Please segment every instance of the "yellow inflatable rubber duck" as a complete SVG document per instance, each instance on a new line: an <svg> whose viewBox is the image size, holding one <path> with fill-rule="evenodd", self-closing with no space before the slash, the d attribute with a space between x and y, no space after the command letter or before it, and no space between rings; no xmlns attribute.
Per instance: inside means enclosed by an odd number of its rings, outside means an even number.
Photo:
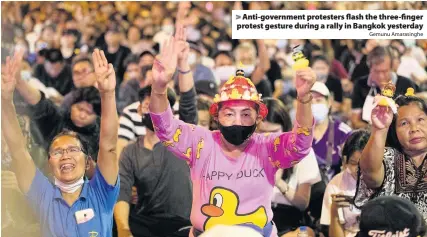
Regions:
<svg viewBox="0 0 427 237"><path fill-rule="evenodd" d="M385 97L392 98L394 95L395 87L393 83L388 83L384 88L381 93L381 95ZM379 102L378 103L379 106L389 106L389 102L388 102L387 98L381 98Z"/></svg>
<svg viewBox="0 0 427 237"><path fill-rule="evenodd" d="M208 216L204 224L204 229L205 231L217 225L228 225L251 224L255 225L263 229L267 223L267 219L268 220L265 208L262 206L258 207L255 211L247 214L238 214L237 211L239 204L239 200L238 195L234 192L225 188L217 187L212 189L209 203L202 206L201 211L205 216Z"/></svg>
<svg viewBox="0 0 427 237"><path fill-rule="evenodd" d="M295 71L306 68L309 66L309 61L304 55L300 46L297 46L293 49L294 51L292 55L292 59L293 59L295 63L292 66L293 70Z"/></svg>

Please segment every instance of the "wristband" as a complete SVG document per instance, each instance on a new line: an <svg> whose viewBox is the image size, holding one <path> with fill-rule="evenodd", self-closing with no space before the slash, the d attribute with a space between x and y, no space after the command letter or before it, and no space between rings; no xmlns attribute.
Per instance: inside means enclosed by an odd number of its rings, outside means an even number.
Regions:
<svg viewBox="0 0 427 237"><path fill-rule="evenodd" d="M190 69L186 71L181 71L179 68L178 71L180 74L187 74L191 72L191 69Z"/></svg>
<svg viewBox="0 0 427 237"><path fill-rule="evenodd" d="M302 99L298 96L297 95L297 99L300 103L304 104L308 104L306 103L312 102L310 101L314 98L313 97L311 93L309 93L309 98L306 100L305 101L301 100Z"/></svg>

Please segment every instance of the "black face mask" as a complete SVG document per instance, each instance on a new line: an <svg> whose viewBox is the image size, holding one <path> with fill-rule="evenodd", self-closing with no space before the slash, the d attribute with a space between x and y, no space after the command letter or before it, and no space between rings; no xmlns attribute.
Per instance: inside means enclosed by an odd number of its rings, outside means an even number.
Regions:
<svg viewBox="0 0 427 237"><path fill-rule="evenodd" d="M232 125L234 126L222 126L219 122L218 125L219 129L226 140L230 143L237 146L240 145L246 141L254 132L256 128L256 122L254 125L250 126Z"/></svg>
<svg viewBox="0 0 427 237"><path fill-rule="evenodd" d="M152 131L154 131L154 129L150 114L146 113L148 114L143 114L142 117L142 123L144 126Z"/></svg>

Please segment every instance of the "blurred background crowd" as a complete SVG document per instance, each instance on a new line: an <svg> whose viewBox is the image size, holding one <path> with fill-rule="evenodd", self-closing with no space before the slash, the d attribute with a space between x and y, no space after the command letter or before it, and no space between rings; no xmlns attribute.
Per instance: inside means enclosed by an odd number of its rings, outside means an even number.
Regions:
<svg viewBox="0 0 427 237"><path fill-rule="evenodd" d="M145 87L150 85L152 63L164 41L173 34L176 22L185 25L190 49L188 59L193 75L197 97L197 124L213 130L216 126L208 111L218 89L234 74L241 63L246 76L250 77L258 90L267 100L270 112L268 124L259 129L270 132L279 127L285 132L295 118L296 93L293 80L292 59L292 49L300 44L320 82L312 91L316 93L313 103L318 105L314 111L315 120L320 121L314 135L313 149L315 158L314 166L296 167L300 172L284 172L283 179L295 188L310 181L311 195L308 203L302 205L296 200L281 202L282 197L274 200L278 217L282 211L302 216L297 223L287 220L289 226L309 225L317 235L328 236L331 215L329 209L337 208L327 196L337 192L334 188L327 188L329 181L349 167L356 178L357 158L351 159L357 150L362 151L367 138L360 134L348 145L356 148L342 149L353 129L369 129L369 119L364 112L366 99L371 94L369 82L379 75L368 63L378 57L389 57L391 63L384 70L398 76L391 80L400 92L412 86L419 97L427 98L427 39L395 40L327 40L323 39L237 40L231 38L231 14L232 10L396 10L427 10L427 2L278 2L135 2L119 1L115 2L1 2L2 28L1 51L2 62L15 50L25 50L25 62L21 69L21 79L34 89L15 93L15 102L28 143L28 147L38 167L48 173L46 166L47 145L54 136L64 129L76 131L86 137L94 154L98 149L100 102L99 94L94 87L95 77L90 55L95 48L103 49L109 62L113 64L117 78L117 111L120 116L119 141L118 147L120 152L146 133L146 126L140 112ZM24 236L25 232L37 233L37 220L23 210L25 201L17 186L6 147L2 141L2 231L9 231L10 236ZM153 231L148 236L160 236L148 226L157 226L141 217L144 207L141 195L150 195L137 188L139 182L134 182L131 202L130 220L146 226L146 231ZM340 229L349 237L357 233L357 211L351 209ZM191 201L190 192L186 200L178 201L183 210L177 211L179 218L176 222L188 224ZM178 74L169 87L176 92L175 113L180 114ZM296 173L314 171L325 182L313 182ZM343 182L351 186L348 190L349 195L354 195L356 184L343 178L342 182L335 182L336 188L343 189ZM130 236L130 232L119 231L119 236ZM332 144L332 152L327 148L327 144ZM143 182L158 182L149 178ZM343 152L348 152L347 157L343 160ZM142 155L128 152L128 155Z"/></svg>

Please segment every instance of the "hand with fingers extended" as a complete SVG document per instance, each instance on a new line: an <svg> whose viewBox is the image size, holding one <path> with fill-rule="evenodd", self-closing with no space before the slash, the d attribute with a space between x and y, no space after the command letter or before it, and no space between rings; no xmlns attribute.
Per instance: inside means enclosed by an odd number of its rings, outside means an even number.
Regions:
<svg viewBox="0 0 427 237"><path fill-rule="evenodd" d="M176 50L178 53L178 64L179 68L186 67L188 63L188 56L190 49L190 47L187 41L187 32L185 27L181 24L177 24L176 26L175 39L175 44Z"/></svg>
<svg viewBox="0 0 427 237"><path fill-rule="evenodd" d="M13 57L12 58L8 57L6 59L6 63L4 68L2 68L2 77L1 89L2 95L1 93L2 100L12 101L13 97L13 93L16 87L18 81L20 77L19 74L21 66L24 53L22 50L15 52Z"/></svg>
<svg viewBox="0 0 427 237"><path fill-rule="evenodd" d="M297 93L298 97L303 97L309 93L312 87L316 81L316 75L315 73L310 67L302 69L296 71L296 81L295 81Z"/></svg>
<svg viewBox="0 0 427 237"><path fill-rule="evenodd" d="M101 94L102 93L107 93L114 92L116 87L116 77L114 69L112 64L111 63L109 64L107 60L103 51L98 49L95 49L92 55L96 78L95 87L97 87Z"/></svg>
<svg viewBox="0 0 427 237"><path fill-rule="evenodd" d="M153 76L152 89L154 93L166 93L168 83L172 78L176 70L178 58L178 53L175 41L175 37L172 36L162 44L159 55L157 55L153 65L152 76Z"/></svg>

